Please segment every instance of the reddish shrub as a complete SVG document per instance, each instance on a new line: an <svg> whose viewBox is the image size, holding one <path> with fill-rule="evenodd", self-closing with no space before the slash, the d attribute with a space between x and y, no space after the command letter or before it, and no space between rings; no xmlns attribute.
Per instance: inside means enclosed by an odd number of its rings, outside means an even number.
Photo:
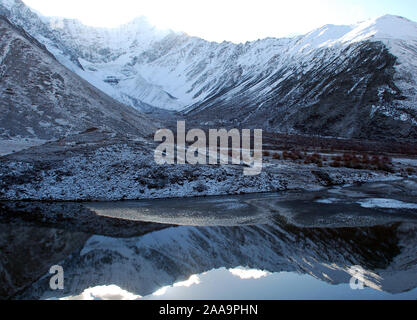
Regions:
<svg viewBox="0 0 417 320"><path fill-rule="evenodd" d="M338 168L342 166L342 165L339 161L335 161L331 163L331 167L333 167Z"/></svg>
<svg viewBox="0 0 417 320"><path fill-rule="evenodd" d="M273 155L273 159L277 160L281 160L281 155L278 153L274 153Z"/></svg>
<svg viewBox="0 0 417 320"><path fill-rule="evenodd" d="M410 167L406 169L406 170L409 175L413 175L415 172L416 171L412 168Z"/></svg>

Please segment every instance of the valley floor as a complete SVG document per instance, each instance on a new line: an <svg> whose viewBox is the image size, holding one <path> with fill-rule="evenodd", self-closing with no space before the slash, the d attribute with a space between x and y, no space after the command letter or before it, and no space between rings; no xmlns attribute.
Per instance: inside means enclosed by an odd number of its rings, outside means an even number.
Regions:
<svg viewBox="0 0 417 320"><path fill-rule="evenodd" d="M263 172L257 176L243 176L244 165L228 165L224 166L156 165L154 161L154 145L146 140L131 139L107 132L96 131L84 133L1 157L0 178L0 200L47 200L70 201L94 201L152 199L273 192L287 190L318 190L327 186L393 180L415 176L417 167L416 159L400 156L382 163L371 158L345 154L335 151L323 153L265 150Z"/></svg>
<svg viewBox="0 0 417 320"><path fill-rule="evenodd" d="M24 139L4 140L0 139L0 157L24 150L28 149L34 146L39 146L45 144L47 141L39 139L29 139Z"/></svg>

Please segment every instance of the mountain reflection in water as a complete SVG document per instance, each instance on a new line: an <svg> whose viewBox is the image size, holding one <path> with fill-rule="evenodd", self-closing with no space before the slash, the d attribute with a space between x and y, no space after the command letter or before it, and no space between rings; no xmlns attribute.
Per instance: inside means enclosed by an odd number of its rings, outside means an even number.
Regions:
<svg viewBox="0 0 417 320"><path fill-rule="evenodd" d="M94 299L334 299L417 299L417 223L413 220L414 210L385 211L356 207L337 201L334 207L326 201L317 201L316 197L296 201L291 198L277 204L271 195L257 199L235 198L249 206L237 205L225 200L225 206L236 213L225 212L217 226L215 217L224 209L219 199L202 200L204 205L185 204L187 210L194 206L186 225L160 224L173 221L175 215L184 217L185 208L173 208L172 214L162 220L158 217L158 223L136 219L120 219L114 212L131 216L133 203L121 203L124 208L108 210L101 204L26 203L2 205L0 219L0 299ZM61 291L52 291L49 287L49 267L60 264L65 270L65 288ZM351 290L349 283L354 273L352 266L361 266L365 271L365 290ZM156 205L139 203L140 214L145 215L143 208L149 205L153 208L152 217L159 211L168 212L170 202L162 202ZM271 206L286 210L287 216L299 224L290 223L283 215L275 213ZM201 207L211 215L206 220L197 209ZM322 220L326 210L337 218ZM356 209L365 220L351 218ZM341 226L343 213L351 222ZM371 222L374 213L376 223L362 225L364 221ZM60 211L60 221L43 217L56 217ZM290 213L288 208L295 208L298 216ZM78 213L77 218L71 218L74 212ZM194 225L204 221L204 226ZM311 213L307 211L309 202Z"/></svg>
<svg viewBox="0 0 417 320"><path fill-rule="evenodd" d="M221 227L204 227L182 226L169 227L133 238L118 238L68 231L21 222L17 225L1 224L1 294L4 299L14 294L14 298L39 299L73 297L80 296L88 289L104 286L115 286L129 293L129 297L154 297L155 293L168 286L166 298L196 297L217 299L232 298L347 298L393 297L356 291L351 293L348 284L352 276L350 266L361 265L366 271L366 285L372 289L416 299L415 290L408 295L402 294L417 288L417 272L416 250L417 246L416 225L411 223L396 223L384 226L344 228L303 228L282 224L277 218L268 224L247 226ZM65 268L65 289L61 291L50 291L48 268L58 263ZM178 286L168 289L176 283L189 280L194 275L198 275L200 280L189 286L201 289L178 292ZM257 277L246 273L247 279L233 285L240 272L228 272L240 268L256 270ZM334 295L339 289L342 293Z"/></svg>

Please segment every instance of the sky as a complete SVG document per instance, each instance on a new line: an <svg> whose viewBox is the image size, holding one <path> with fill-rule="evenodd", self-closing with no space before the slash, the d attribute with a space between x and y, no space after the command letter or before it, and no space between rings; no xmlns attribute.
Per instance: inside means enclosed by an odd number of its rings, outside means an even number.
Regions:
<svg viewBox="0 0 417 320"><path fill-rule="evenodd" d="M275 0L132 0L23 0L27 5L46 16L54 16L78 19L86 25L112 28L127 23L137 17L146 16L151 24L164 29L168 28L176 31L180 31L212 41L222 41L245 42L270 37L283 37L303 34L327 24L351 24L387 14L399 15L417 22L417 0L291 0L287 1Z"/></svg>

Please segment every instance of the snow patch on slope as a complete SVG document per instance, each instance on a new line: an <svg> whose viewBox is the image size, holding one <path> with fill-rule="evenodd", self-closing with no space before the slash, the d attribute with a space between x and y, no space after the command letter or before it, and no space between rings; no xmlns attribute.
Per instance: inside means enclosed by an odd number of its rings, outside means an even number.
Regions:
<svg viewBox="0 0 417 320"><path fill-rule="evenodd" d="M401 209L417 209L417 204L413 203L407 203L400 201L392 199L384 199L374 198L376 199L370 198L372 199L366 199L358 202L362 207L367 208L380 208Z"/></svg>
<svg viewBox="0 0 417 320"><path fill-rule="evenodd" d="M405 18L391 15L386 15L379 18L366 21L359 24L350 32L341 39L342 42L355 42L367 40L374 37L377 40L392 39L409 41L412 40L417 40L417 24Z"/></svg>

